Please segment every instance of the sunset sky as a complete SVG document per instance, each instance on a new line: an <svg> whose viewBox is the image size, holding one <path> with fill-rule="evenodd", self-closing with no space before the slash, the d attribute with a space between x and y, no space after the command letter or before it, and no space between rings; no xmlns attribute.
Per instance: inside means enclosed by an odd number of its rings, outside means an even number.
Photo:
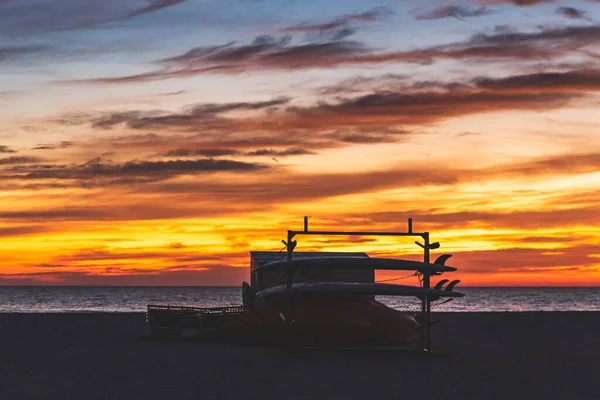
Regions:
<svg viewBox="0 0 600 400"><path fill-rule="evenodd" d="M451 275L467 285L600 285L600 1L474 0L470 1L364 0L0 0L0 284L117 285L237 285L248 278L249 250L281 250L287 229L302 229L302 216L309 216L311 229L403 231L412 216L415 230L428 230L441 247L433 254L452 253L451 265L460 269ZM412 240L299 236L297 250L365 251L374 256L415 258L420 250Z"/></svg>

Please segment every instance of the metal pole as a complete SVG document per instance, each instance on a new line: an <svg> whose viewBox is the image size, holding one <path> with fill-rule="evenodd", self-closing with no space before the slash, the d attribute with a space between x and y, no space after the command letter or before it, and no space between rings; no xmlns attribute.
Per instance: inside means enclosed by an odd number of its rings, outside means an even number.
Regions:
<svg viewBox="0 0 600 400"><path fill-rule="evenodd" d="M308 216L304 216L304 232L308 232Z"/></svg>
<svg viewBox="0 0 600 400"><path fill-rule="evenodd" d="M292 295L291 291L292 285L292 270L289 264L286 267L286 278L285 282L286 288L288 292L285 303L285 324L286 338L285 342L288 349L292 348L292 329L291 325L292 303ZM287 247L287 257L288 264L292 259L293 246L292 242L294 235L291 231L288 231L286 247Z"/></svg>
<svg viewBox="0 0 600 400"><path fill-rule="evenodd" d="M412 233L412 218L408 218L408 233Z"/></svg>
<svg viewBox="0 0 600 400"><path fill-rule="evenodd" d="M426 295L423 302L424 314L423 322L424 326L424 348L422 349L429 351L431 342L430 337L430 315L431 305L429 296ZM424 263L429 265L430 259L430 251L429 232L425 232L423 235L424 243ZM423 279L423 287L427 289L431 288L430 281L430 274L425 271Z"/></svg>

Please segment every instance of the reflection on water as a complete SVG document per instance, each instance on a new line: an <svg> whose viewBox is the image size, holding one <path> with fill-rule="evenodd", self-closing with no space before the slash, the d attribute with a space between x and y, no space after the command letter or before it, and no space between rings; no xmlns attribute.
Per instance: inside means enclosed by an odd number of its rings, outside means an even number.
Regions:
<svg viewBox="0 0 600 400"><path fill-rule="evenodd" d="M185 304L203 306L220 306L241 304L241 289L237 287L0 287L0 312L145 312L147 303ZM455 290L466 294L465 298L457 298L450 302L433 306L434 311L454 312L499 311L600 311L600 288L492 288L460 287ZM420 304L416 298L382 296L377 299L394 308L402 310L416 310Z"/></svg>

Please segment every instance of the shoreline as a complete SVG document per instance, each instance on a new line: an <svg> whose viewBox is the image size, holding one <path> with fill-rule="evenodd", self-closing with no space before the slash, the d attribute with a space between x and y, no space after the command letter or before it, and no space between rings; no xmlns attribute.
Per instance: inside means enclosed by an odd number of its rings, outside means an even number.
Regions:
<svg viewBox="0 0 600 400"><path fill-rule="evenodd" d="M191 340L143 340L147 329L144 313L0 313L0 351L4 359L0 365L0 398L13 399L198 399L268 399L275 398L304 399L364 399L376 395L380 399L416 398L420 400L445 398L458 399L548 399L577 398L582 400L600 398L600 387L594 384L600 351L598 336L600 329L600 312L537 311L533 312L438 312L431 314L442 321L432 327L434 350L452 352L451 356L442 358L388 351L334 351L306 352L292 356L280 349Z"/></svg>

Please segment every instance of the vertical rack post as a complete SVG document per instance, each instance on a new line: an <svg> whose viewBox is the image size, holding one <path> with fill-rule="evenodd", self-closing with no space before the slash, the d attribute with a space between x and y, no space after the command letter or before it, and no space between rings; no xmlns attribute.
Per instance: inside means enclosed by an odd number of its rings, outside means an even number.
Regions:
<svg viewBox="0 0 600 400"><path fill-rule="evenodd" d="M286 267L286 277L285 282L286 288L288 292L285 301L285 315L284 315L286 330L286 346L291 349L293 345L292 328L291 324L292 314L292 294L291 290L292 286L292 279L293 271L289 263L292 259L292 255L294 248L292 241L295 234L292 231L288 230L287 240L286 244L287 250L287 257L286 257L288 264Z"/></svg>
<svg viewBox="0 0 600 400"><path fill-rule="evenodd" d="M422 350L429 351L431 342L430 337L430 318L431 304L429 296L425 295L422 306L423 312L423 316L422 320L423 326ZM429 265L430 261L430 245L429 232L423 232L424 248L424 263ZM423 287L426 289L430 289L431 285L430 280L430 274L427 272L425 272L423 278Z"/></svg>

